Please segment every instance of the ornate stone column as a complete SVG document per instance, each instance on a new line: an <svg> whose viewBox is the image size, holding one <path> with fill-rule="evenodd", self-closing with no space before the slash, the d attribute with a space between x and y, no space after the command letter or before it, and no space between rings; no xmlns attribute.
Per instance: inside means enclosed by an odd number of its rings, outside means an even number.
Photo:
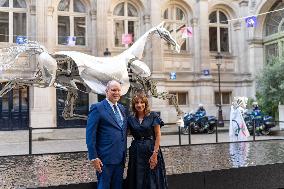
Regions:
<svg viewBox="0 0 284 189"><path fill-rule="evenodd" d="M91 25L89 39L89 45L91 49L93 55L96 56L101 56L103 55L98 55L98 52L96 47L97 41L96 35L97 27L97 13L96 9L91 9L90 11L91 21ZM89 105L90 107L93 103L98 102L98 95L93 93L89 93Z"/></svg>
<svg viewBox="0 0 284 189"><path fill-rule="evenodd" d="M164 70L163 56L161 39L158 37L153 37L152 44L152 49L151 47L152 53L152 67L150 67L153 73L158 72L163 72ZM153 26L158 25L161 21L161 6L159 1L152 1L151 4L151 17L152 21L151 25Z"/></svg>
<svg viewBox="0 0 284 189"><path fill-rule="evenodd" d="M95 31L97 31L97 11L95 9L91 9L90 11L91 23L90 35L88 35L89 39L89 44L91 48L91 51L93 55L97 55L97 49L96 47L97 41L96 37L97 35Z"/></svg>
<svg viewBox="0 0 284 189"><path fill-rule="evenodd" d="M198 104L201 103L205 105L205 108L207 108L213 104L212 98L214 90L213 89L213 80L211 75L207 76L203 75L203 70L207 69L211 71L210 68L210 61L209 40L209 36L208 5L208 0L199 0L196 4L196 17L192 19L192 23L194 27L194 40L195 44L194 49L194 70L196 77L195 81L197 87L193 88L192 92L194 101L190 103L192 103L193 107L197 107Z"/></svg>
<svg viewBox="0 0 284 189"><path fill-rule="evenodd" d="M47 48L51 50L51 48L52 50L55 44L56 46L56 42L57 32L56 34L57 29L57 25L54 24L56 23L55 20L57 19L55 15L54 14L55 9L57 8L51 5L47 7L47 11L46 26L46 38L49 38L46 41ZM55 37L50 37L53 36Z"/></svg>
<svg viewBox="0 0 284 189"><path fill-rule="evenodd" d="M248 64L250 72L252 75L252 77L254 80L253 84L252 89L250 92L251 96L254 96L256 92L256 81L255 83L256 73L257 73L263 68L264 62L264 53L263 40L261 39L256 39L256 38L248 41L248 45L249 65Z"/></svg>
<svg viewBox="0 0 284 189"><path fill-rule="evenodd" d="M247 36L248 31L246 25L246 23L242 20L237 20L241 23L237 24L235 24L235 29L239 29L239 33L238 38L239 36L238 43L239 47L237 48L239 49L238 56L239 57L238 61L239 65L239 69L238 71L242 73L249 71L248 69L249 69L248 65L249 65L248 53ZM244 17L248 15L248 0L242 0L244 1L240 1L239 5L240 9L240 13L239 17Z"/></svg>
<svg viewBox="0 0 284 189"><path fill-rule="evenodd" d="M243 47L244 46L243 41L240 40L243 39L242 33L241 29L242 25L241 21L237 20L238 21L233 21L231 24L232 28L232 32L231 39L232 37L231 49L232 53L236 55L238 59L236 64L235 65L234 69L237 73L241 72L242 66L240 56L237 56L238 55L242 54L243 49L240 47Z"/></svg>
<svg viewBox="0 0 284 189"><path fill-rule="evenodd" d="M210 68L209 49L209 30L208 11L208 0L199 0L196 4L197 8L196 6L197 17L199 17L199 27L196 33L194 34L198 33L199 41L199 47L197 51L199 51L201 52L198 52L197 57L199 60L199 69L197 66L195 70L196 72L200 72L204 69L208 69Z"/></svg>
<svg viewBox="0 0 284 189"><path fill-rule="evenodd" d="M89 39L89 43L88 45L90 46L92 54L95 56L102 56L102 54L98 54L98 50L97 45L98 44L97 37L98 36L96 32L97 32L97 5L94 5L94 8L90 10L91 23L91 27L89 31L90 34L88 35ZM90 106L94 103L98 102L98 95L93 93L89 93L89 106ZM107 27L107 25L104 26Z"/></svg>
<svg viewBox="0 0 284 189"><path fill-rule="evenodd" d="M103 53L108 46L108 40L112 40L112 36L108 36L108 29L107 25L108 21L109 6L111 3L111 1L109 0L97 0L96 6L97 8L97 16L96 25L102 27L96 27L96 37L97 41L96 42L97 56L103 56Z"/></svg>
<svg viewBox="0 0 284 189"><path fill-rule="evenodd" d="M28 25L29 29L28 27L28 35L30 40L36 40L36 30L33 29L36 27L37 20L36 19L36 6L34 4L30 4L29 9L29 13L30 21Z"/></svg>
<svg viewBox="0 0 284 189"><path fill-rule="evenodd" d="M30 127L56 127L56 89L51 87L44 88L30 87ZM36 23L35 27L36 35L36 40L38 41L49 49L50 49L55 42L54 42L56 34L52 32L55 30L53 29L54 25L53 19L53 8L48 4L48 0L44 0L45 2L40 1L36 1L36 12L35 10L36 18ZM47 17L45 16L47 12Z"/></svg>
<svg viewBox="0 0 284 189"><path fill-rule="evenodd" d="M152 44L151 40L150 40L148 41L147 41L144 51L145 55L144 56L144 62L151 68L153 68L151 53L152 49L151 50ZM151 28L150 18L152 17L148 14L147 14L143 16L143 25L145 25L144 30L140 30L140 35L144 35L142 34L147 31Z"/></svg>
<svg viewBox="0 0 284 189"><path fill-rule="evenodd" d="M194 60L192 70L194 71L199 70L199 65L201 53L200 49L200 45L199 40L200 40L199 31L198 22L199 22L198 18L194 17L196 18L192 18L191 21L190 20L193 30L193 40L195 42L191 45L193 45L193 51L194 55L193 60Z"/></svg>

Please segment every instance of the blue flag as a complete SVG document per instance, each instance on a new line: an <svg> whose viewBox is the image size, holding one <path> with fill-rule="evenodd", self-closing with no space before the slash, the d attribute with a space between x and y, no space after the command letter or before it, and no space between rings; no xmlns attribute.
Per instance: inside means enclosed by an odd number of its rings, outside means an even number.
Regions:
<svg viewBox="0 0 284 189"><path fill-rule="evenodd" d="M256 27L257 25L257 17L255 16L252 16L245 18L247 28L248 27Z"/></svg>
<svg viewBox="0 0 284 189"><path fill-rule="evenodd" d="M171 80L175 80L176 78L176 72L170 72L170 78Z"/></svg>
<svg viewBox="0 0 284 189"><path fill-rule="evenodd" d="M17 36L16 39L16 44L22 44L26 43L26 39L28 39L24 36Z"/></svg>

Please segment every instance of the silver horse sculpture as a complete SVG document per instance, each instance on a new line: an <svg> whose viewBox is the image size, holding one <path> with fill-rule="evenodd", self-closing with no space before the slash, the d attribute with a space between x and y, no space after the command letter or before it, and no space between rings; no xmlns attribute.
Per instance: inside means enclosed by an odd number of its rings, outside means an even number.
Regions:
<svg viewBox="0 0 284 189"><path fill-rule="evenodd" d="M35 70L36 74L31 78L2 78L1 82L7 82L0 92L0 97L4 95L15 87L28 86L32 86L44 88L53 86L67 91L67 97L62 115L66 120L75 119L86 119L85 115L74 114L74 110L75 102L78 97L78 90L88 93L92 92L99 94L105 94L106 85L109 80L118 80L122 85L122 94L126 94L131 85L135 90L144 90L145 94L150 94L154 97L162 99L169 99L173 102L180 118L183 113L178 106L176 96L166 92L158 93L156 87L156 83L150 79L151 72L149 68L145 63L141 61L145 45L150 35L157 34L163 39L170 44L174 46L176 51L179 52L180 47L170 34L170 32L163 27L163 22L157 26L152 28L143 35L129 48L117 56L109 57L97 57L74 51L60 51L50 55L45 48L36 42L28 41L24 44L12 46L5 49L1 49L0 54L0 71L4 72L12 68L18 58L24 53L28 55L28 61L34 56L37 56L38 63ZM129 75L132 75L133 80L130 80Z"/></svg>

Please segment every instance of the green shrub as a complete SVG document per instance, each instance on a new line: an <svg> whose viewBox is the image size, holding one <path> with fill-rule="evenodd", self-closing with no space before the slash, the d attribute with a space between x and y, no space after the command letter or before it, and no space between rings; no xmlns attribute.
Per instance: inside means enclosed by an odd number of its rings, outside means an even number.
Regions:
<svg viewBox="0 0 284 189"><path fill-rule="evenodd" d="M259 74L256 81L257 85L256 91L257 90L256 96L258 103L262 110L264 112L270 115L275 116L278 110L278 107L279 103L284 104L284 59L282 58L272 58L269 62L269 63L264 66L263 70Z"/></svg>

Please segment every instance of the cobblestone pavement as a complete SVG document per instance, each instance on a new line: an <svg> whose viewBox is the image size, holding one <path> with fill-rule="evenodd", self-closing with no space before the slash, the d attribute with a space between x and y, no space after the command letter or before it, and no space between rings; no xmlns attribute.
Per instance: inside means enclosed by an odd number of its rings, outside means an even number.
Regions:
<svg viewBox="0 0 284 189"><path fill-rule="evenodd" d="M85 128L78 128L74 129L63 129L41 130L33 130L32 153L36 154L47 153L63 152L80 151L86 151L85 138ZM28 154L29 151L28 132L27 130L21 131L4 131L0 132L0 156L13 155L17 155ZM178 128L174 125L167 125L162 128L162 133L161 146L165 146L178 145L180 144L185 145L189 144L189 140L188 135L181 135L180 139L179 141ZM191 134L191 144L214 143L216 142L216 137L215 133L213 134ZM279 131L279 128L275 128L272 133L268 136L256 136L256 140L280 139L284 139L284 131ZM218 142L229 142L228 129L226 126L222 128L218 128ZM128 137L128 147L130 144L133 137ZM247 140L253 140L252 136Z"/></svg>

